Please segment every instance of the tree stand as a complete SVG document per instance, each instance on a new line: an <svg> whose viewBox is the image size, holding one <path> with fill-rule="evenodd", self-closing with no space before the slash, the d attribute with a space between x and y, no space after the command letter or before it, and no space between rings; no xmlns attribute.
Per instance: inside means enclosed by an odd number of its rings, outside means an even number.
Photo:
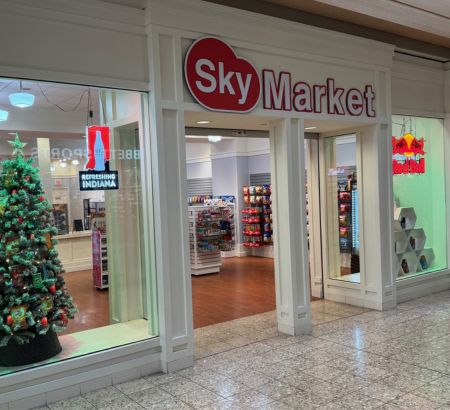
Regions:
<svg viewBox="0 0 450 410"><path fill-rule="evenodd" d="M0 366L18 366L36 363L50 358L61 352L62 348L60 344L56 333L50 330L44 335L37 335L27 343L20 345L16 343L12 338L5 347L0 347Z"/></svg>

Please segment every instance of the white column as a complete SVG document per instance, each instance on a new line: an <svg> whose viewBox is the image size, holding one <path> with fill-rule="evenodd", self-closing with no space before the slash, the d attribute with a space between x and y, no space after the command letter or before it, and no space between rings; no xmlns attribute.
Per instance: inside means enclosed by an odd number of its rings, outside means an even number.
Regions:
<svg viewBox="0 0 450 410"><path fill-rule="evenodd" d="M159 329L162 352L162 371L169 372L184 368L193 364L194 345L192 307L192 297L189 250L186 181L186 165L184 112L176 108L164 108L163 101L172 100L171 107L175 107L182 98L182 77L175 68L181 68L181 57L180 40L171 36L162 35L151 31L149 35L150 65L152 91L150 97L150 144L152 163L154 218L154 235L157 278Z"/></svg>
<svg viewBox="0 0 450 410"><path fill-rule="evenodd" d="M319 147L318 140L310 139L305 141L307 142L307 153L306 151L307 165L308 215L309 225L309 263L311 287L312 296L320 298L323 298L322 258L322 254L320 210L320 185L319 152L318 154Z"/></svg>
<svg viewBox="0 0 450 410"><path fill-rule="evenodd" d="M53 202L52 193L52 182L51 173L50 166L51 168L50 147L49 138L37 138L38 165L40 171L41 183L47 200L51 203Z"/></svg>
<svg viewBox="0 0 450 410"><path fill-rule="evenodd" d="M361 296L364 300L364 306L381 310L393 308L396 304L396 287L394 273L393 215L391 126L378 124L364 128L360 131L361 143L361 165L362 183L359 188L361 192L361 207L362 219L361 223L363 236L361 240L361 265L363 274L361 276Z"/></svg>
<svg viewBox="0 0 450 410"><path fill-rule="evenodd" d="M270 128L273 218L277 314L278 328L281 332L293 335L305 334L311 331L310 297L306 221L305 180L304 125L303 120L295 119L287 119L274 122Z"/></svg>

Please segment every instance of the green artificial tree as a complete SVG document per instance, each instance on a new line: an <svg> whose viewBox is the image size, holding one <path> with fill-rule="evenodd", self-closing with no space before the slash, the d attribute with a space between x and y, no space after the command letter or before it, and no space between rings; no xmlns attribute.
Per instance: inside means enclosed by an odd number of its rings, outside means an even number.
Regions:
<svg viewBox="0 0 450 410"><path fill-rule="evenodd" d="M57 241L53 236L58 232L51 222L52 217L51 206L44 196L38 169L32 166L33 159L25 159L23 152L24 145L16 134L15 140L10 142L13 148L12 159L4 161L0 176L0 365L23 364L45 359L58 353L61 349L55 333L64 331L67 326L69 318L73 318L76 310L71 297L66 288L61 264L56 247ZM52 342L55 346L48 346Z"/></svg>

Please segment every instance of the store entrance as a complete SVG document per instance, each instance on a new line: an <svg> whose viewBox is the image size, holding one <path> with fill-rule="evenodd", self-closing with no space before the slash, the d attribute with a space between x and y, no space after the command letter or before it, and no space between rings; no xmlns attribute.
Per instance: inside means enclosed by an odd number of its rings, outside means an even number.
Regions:
<svg viewBox="0 0 450 410"><path fill-rule="evenodd" d="M262 119L243 127L242 116L220 115L208 120L203 113L187 113L186 118L186 151L187 193L194 322L194 327L198 328L276 310L275 281L272 236L270 150L268 124ZM251 117L246 116L245 120L249 121Z"/></svg>

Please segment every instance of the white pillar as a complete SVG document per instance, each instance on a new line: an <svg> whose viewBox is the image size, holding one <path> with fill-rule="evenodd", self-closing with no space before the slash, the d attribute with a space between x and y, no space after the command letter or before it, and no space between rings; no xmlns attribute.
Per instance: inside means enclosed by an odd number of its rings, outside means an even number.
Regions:
<svg viewBox="0 0 450 410"><path fill-rule="evenodd" d="M166 372L182 369L193 364L194 346L192 307L192 296L189 251L187 204L184 112L176 107L178 102L182 102L182 78L176 70L167 70L166 67L181 67L181 47L179 38L159 34L149 29L150 66L152 90L150 97L150 144L152 164L155 252L157 277L159 329L162 353L162 370ZM171 108L164 108L163 101L172 101ZM164 61L164 70L162 66L161 61Z"/></svg>
<svg viewBox="0 0 450 410"><path fill-rule="evenodd" d="M41 182L47 200L51 203L53 202L52 193L52 182L51 171L50 144L48 138L37 138L37 142L38 164L40 172Z"/></svg>
<svg viewBox="0 0 450 410"><path fill-rule="evenodd" d="M385 124L377 124L363 128L360 132L361 144L361 167L362 181L361 192L362 228L363 236L361 240L361 265L363 274L361 276L361 297L364 301L364 306L381 310L393 308L396 304L396 286L394 274L393 217L391 127Z"/></svg>
<svg viewBox="0 0 450 410"><path fill-rule="evenodd" d="M323 298L322 256L322 252L320 210L320 184L319 151L318 139L309 139L307 142L307 180L308 202L309 238L309 263L311 287L312 296L319 298Z"/></svg>
<svg viewBox="0 0 450 410"><path fill-rule="evenodd" d="M299 119L286 119L272 123L270 129L273 217L277 315L278 329L282 332L293 335L305 334L311 332L310 296L306 222L304 135L304 121Z"/></svg>

